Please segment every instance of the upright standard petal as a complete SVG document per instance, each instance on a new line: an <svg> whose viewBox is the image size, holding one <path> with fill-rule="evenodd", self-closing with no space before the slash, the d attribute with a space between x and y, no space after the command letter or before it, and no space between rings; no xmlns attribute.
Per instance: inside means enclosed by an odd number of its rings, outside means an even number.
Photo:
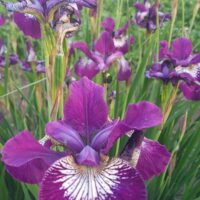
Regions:
<svg viewBox="0 0 200 200"><path fill-rule="evenodd" d="M59 159L63 156L63 154L52 151L44 147L36 141L32 135L27 131L22 131L22 132L18 134L14 137L9 140L5 145L2 152L2 160L5 164L8 171L13 176L21 181L28 183L39 183L43 177L44 173L52 163Z"/></svg>
<svg viewBox="0 0 200 200"><path fill-rule="evenodd" d="M29 36L30 36L35 39L40 39L41 37L41 33L40 24L34 16L29 14L24 14L15 12L13 15L13 17L14 21L20 29L24 34L24 35Z"/></svg>
<svg viewBox="0 0 200 200"><path fill-rule="evenodd" d="M129 104L125 117L125 119L123 120L123 124L132 129L141 130L155 126L161 124L162 120L162 114L159 107L158 108L155 104L145 101L140 102L135 104Z"/></svg>
<svg viewBox="0 0 200 200"><path fill-rule="evenodd" d="M173 57L179 60L184 60L188 58L192 52L192 43L189 39L185 38L177 38L179 39L175 39L172 43L172 53L171 51L172 57Z"/></svg>
<svg viewBox="0 0 200 200"><path fill-rule="evenodd" d="M63 122L61 121L53 121L55 122L50 122L46 124L46 128L45 130L47 135L51 137L60 143L64 145L72 151L75 152L80 152L84 147L84 145L80 136L75 130Z"/></svg>
<svg viewBox="0 0 200 200"><path fill-rule="evenodd" d="M139 172L145 181L146 180L147 180L153 177L153 176L157 176L164 172L169 162L170 158L170 154L166 148L166 147L160 144L156 141L151 140L146 138L144 138L140 148L140 154L138 162L136 166L136 168Z"/></svg>
<svg viewBox="0 0 200 200"><path fill-rule="evenodd" d="M113 18L109 17L107 17L104 19L105 20L101 22L101 27L105 29L107 31L112 33L114 31L115 27L115 20L114 22Z"/></svg>
<svg viewBox="0 0 200 200"><path fill-rule="evenodd" d="M106 123L107 119L108 109L103 97L103 93L104 91L103 87L100 86L94 83L87 78L85 77L78 81L74 81L70 86L70 94L64 108L64 120L67 124L71 125L74 129L78 131L83 135L89 137L88 140L89 139L92 132L99 129Z"/></svg>
<svg viewBox="0 0 200 200"><path fill-rule="evenodd" d="M90 167L80 166L75 163L72 157L66 157L54 163L47 171L42 182L40 191L39 200L49 200L49 196L53 200L84 200L116 200L114 199L123 200L146 200L146 192L144 184L138 173L137 173L135 169L131 167L129 163L121 159L116 158L107 163L105 163L99 167Z"/></svg>
<svg viewBox="0 0 200 200"><path fill-rule="evenodd" d="M107 56L111 55L115 49L114 42L112 36L109 31L106 31L102 32L99 38L95 43L94 46L95 50L102 54L102 55Z"/></svg>

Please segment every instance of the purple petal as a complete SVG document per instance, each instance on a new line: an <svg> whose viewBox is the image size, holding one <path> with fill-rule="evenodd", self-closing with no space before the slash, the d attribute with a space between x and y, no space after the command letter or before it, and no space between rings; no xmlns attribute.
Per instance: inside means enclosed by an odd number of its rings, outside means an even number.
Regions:
<svg viewBox="0 0 200 200"><path fill-rule="evenodd" d="M200 85L194 84L181 83L180 85L180 89L183 93L184 97L189 100L199 101L200 99Z"/></svg>
<svg viewBox="0 0 200 200"><path fill-rule="evenodd" d="M105 20L101 22L101 27L105 29L107 31L112 33L114 31L115 27L115 20L114 22L113 18L109 17L107 17L104 19Z"/></svg>
<svg viewBox="0 0 200 200"><path fill-rule="evenodd" d="M197 55L194 55L190 62L190 64L196 64L200 63L200 54L195 54Z"/></svg>
<svg viewBox="0 0 200 200"><path fill-rule="evenodd" d="M70 94L68 99L66 103L65 102L64 115L64 119L67 124L71 125L74 129L78 131L85 136L90 137L89 135L93 132L92 131L100 129L106 122L107 120L108 109L103 97L103 93L104 91L103 87L96 84L88 79L89 78L84 77L79 81L74 81L70 86Z"/></svg>
<svg viewBox="0 0 200 200"><path fill-rule="evenodd" d="M146 6L145 8L145 4L141 3L136 3L133 5L138 11L143 12L147 11Z"/></svg>
<svg viewBox="0 0 200 200"><path fill-rule="evenodd" d="M85 146L83 150L78 154L76 156L76 160L78 164L87 166L94 167L99 165L100 159L99 154L91 147L87 145L88 146Z"/></svg>
<svg viewBox="0 0 200 200"><path fill-rule="evenodd" d="M36 69L37 73L45 73L46 72L45 68L45 64L43 60L39 61L37 61L37 64Z"/></svg>
<svg viewBox="0 0 200 200"><path fill-rule="evenodd" d="M120 137L124 135L128 132L132 130L131 129L123 124L124 123L119 122L116 127L114 127L113 131L110 133L108 139L107 137L107 142L105 147L101 150L103 152L101 153L107 154L109 151Z"/></svg>
<svg viewBox="0 0 200 200"><path fill-rule="evenodd" d="M39 144L34 138L28 131L22 131L22 132L18 134L14 137L9 140L8 141L5 145L2 152L2 159L11 175L20 180L24 182L31 183L39 183L41 180L44 174L45 170L47 170L50 165L63 156L63 154L57 153L46 148Z"/></svg>
<svg viewBox="0 0 200 200"><path fill-rule="evenodd" d="M89 60L85 59L79 59L75 65L75 70L76 74L80 77L84 77L85 76L89 78L90 79L91 79L97 75L99 73L100 69L98 68L98 64L93 61L94 60L88 59Z"/></svg>
<svg viewBox="0 0 200 200"><path fill-rule="evenodd" d="M68 199L75 200L101 200L117 200L146 200L147 198L146 190L143 182L136 170L130 166L128 162L117 158L112 160L108 163L104 163L104 165L95 168L91 168L77 165L74 161L72 157L66 157L56 162L49 168L44 177L41 187L39 196L39 200L49 200L49 196L53 200L64 200Z"/></svg>
<svg viewBox="0 0 200 200"><path fill-rule="evenodd" d="M118 81L128 81L131 75L131 66L130 68L129 64L127 60L124 59L126 58L121 58L118 62L119 68L120 68L117 78Z"/></svg>
<svg viewBox="0 0 200 200"><path fill-rule="evenodd" d="M185 38L177 38L179 39L175 39L172 43L172 52L171 52L173 57L179 60L184 60L188 58L192 52L192 43L189 39Z"/></svg>
<svg viewBox="0 0 200 200"><path fill-rule="evenodd" d="M161 60L165 59L167 55L169 50L168 46L168 42L166 41L161 41L160 44L161 48L159 50L159 60Z"/></svg>
<svg viewBox="0 0 200 200"><path fill-rule="evenodd" d="M125 117L125 118L123 121L124 125L131 128L132 129L141 130L155 126L161 124L162 120L162 114L159 107L158 108L155 104L145 101L143 101L136 104L129 104L128 107Z"/></svg>
<svg viewBox="0 0 200 200"><path fill-rule="evenodd" d="M81 41L76 41L78 42L73 42L70 47L70 52L72 53L70 53L71 55L74 51L74 49L78 49L82 51L88 58L91 58L92 57L92 53L89 49L87 44L86 43Z"/></svg>
<svg viewBox="0 0 200 200"><path fill-rule="evenodd" d="M111 54L112 54L112 53L115 49L115 48L114 44L113 39L110 33L106 31L102 32L99 38L95 43L94 47L96 51L97 51L105 56L107 56Z"/></svg>
<svg viewBox="0 0 200 200"><path fill-rule="evenodd" d="M121 37L117 37L119 38L115 37L113 39L116 50L120 51L124 54L126 54L128 52L130 45L134 44L135 39L133 38L135 37L128 38L127 36L123 36Z"/></svg>
<svg viewBox="0 0 200 200"><path fill-rule="evenodd" d="M123 55L123 53L119 51L117 51L113 53L106 59L106 68L110 67L114 62L115 61L118 59L120 59Z"/></svg>
<svg viewBox="0 0 200 200"><path fill-rule="evenodd" d="M161 173L164 172L169 162L170 158L170 154L166 148L162 145L155 141L144 138L140 150L140 155L136 168L142 176L144 180L147 180L153 177L153 176L157 176Z"/></svg>
<svg viewBox="0 0 200 200"><path fill-rule="evenodd" d="M196 65L192 65L187 67L183 67L179 66L175 68L175 73L173 74L172 72L172 76L173 75L188 82L192 81L192 82L196 81L200 81L200 65L198 64Z"/></svg>
<svg viewBox="0 0 200 200"><path fill-rule="evenodd" d="M46 124L46 129L45 127L46 134L62 144L64 144L66 147L75 152L79 152L84 148L84 144L83 144L82 140L77 132L69 126L68 125L61 121L53 121L55 122L50 122Z"/></svg>
<svg viewBox="0 0 200 200"><path fill-rule="evenodd" d="M36 18L32 15L28 14L24 14L15 12L13 15L14 22L15 22L20 29L24 34L24 35L29 36L30 36L35 39L40 39L41 37L41 32L40 25Z"/></svg>
<svg viewBox="0 0 200 200"><path fill-rule="evenodd" d="M117 125L118 124L118 120L114 121L114 122L109 124L108 126L107 124L107 127L103 129L95 135L95 136L92 141L91 146L96 150L101 150L99 149L104 148L107 143L108 139L108 138L114 129Z"/></svg>
<svg viewBox="0 0 200 200"><path fill-rule="evenodd" d="M118 29L115 33L115 37L119 37L126 34L128 30L129 26L129 22L127 22L127 23Z"/></svg>
<svg viewBox="0 0 200 200"><path fill-rule="evenodd" d="M97 4L97 0L75 0L75 3L79 4L78 5L90 8L95 8Z"/></svg>

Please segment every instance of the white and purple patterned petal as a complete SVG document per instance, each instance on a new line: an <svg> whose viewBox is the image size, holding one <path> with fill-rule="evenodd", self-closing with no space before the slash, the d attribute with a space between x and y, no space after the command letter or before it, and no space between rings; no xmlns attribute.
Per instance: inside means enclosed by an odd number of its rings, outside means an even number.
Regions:
<svg viewBox="0 0 200 200"><path fill-rule="evenodd" d="M123 57L119 60L118 59L119 71L117 76L117 80L120 81L128 81L130 79L132 71L130 66L129 65L128 61Z"/></svg>
<svg viewBox="0 0 200 200"><path fill-rule="evenodd" d="M75 67L75 71L76 73L79 77L83 77L85 76L89 78L90 79L94 78L100 71L100 70L97 63L96 64L93 60L89 59L87 59L81 58L83 59L79 59L76 63L74 67Z"/></svg>
<svg viewBox="0 0 200 200"><path fill-rule="evenodd" d="M79 81L74 81L70 86L70 94L64 108L64 121L74 129L78 131L81 135L86 136L90 138L92 132L101 128L107 121L108 109L106 104L104 100L103 94L104 90L102 86L96 84L91 81L86 77L84 77Z"/></svg>
<svg viewBox="0 0 200 200"><path fill-rule="evenodd" d="M112 160L108 163L105 163L98 167L93 167L80 166L75 163L71 156L61 159L53 164L47 171L42 182L40 191L39 200L102 200L147 200L145 187L143 182L139 175L134 168L132 168L128 162L118 158Z"/></svg>
<svg viewBox="0 0 200 200"><path fill-rule="evenodd" d="M199 64L193 65L191 65L187 67L183 67L179 66L175 68L176 74L178 76L185 76L186 78L186 82L188 79L188 81L192 79L194 81L200 81L200 62ZM187 76L188 74L188 78Z"/></svg>
<svg viewBox="0 0 200 200"><path fill-rule="evenodd" d="M147 180L153 177L153 176L157 176L164 172L169 162L170 158L170 154L166 148L166 147L160 144L156 141L151 140L146 138L145 137L139 149L140 153L139 159L137 164L136 167L136 168L139 172L145 181L146 180Z"/></svg>

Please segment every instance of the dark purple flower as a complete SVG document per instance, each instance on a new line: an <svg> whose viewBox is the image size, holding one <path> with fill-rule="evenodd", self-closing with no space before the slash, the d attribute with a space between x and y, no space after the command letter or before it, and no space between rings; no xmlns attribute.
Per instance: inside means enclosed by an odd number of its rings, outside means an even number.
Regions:
<svg viewBox="0 0 200 200"><path fill-rule="evenodd" d="M73 53L74 49L78 49L82 51L86 55L87 59L79 59L75 65L75 70L78 76L82 77L86 76L91 79L98 73L109 68L113 63L119 68L118 79L120 81L125 81L129 79L131 75L131 69L129 65L128 61L126 61L123 55L128 52L129 46L135 42L133 37L129 39L123 35L127 30L128 24L115 32L114 37L113 34L115 23L112 18L106 18L101 25L105 30L101 33L99 38L95 41L93 46L94 50L92 51L88 48L87 44L83 42L76 42L72 43L70 52Z"/></svg>
<svg viewBox="0 0 200 200"><path fill-rule="evenodd" d="M135 3L134 6L137 11L137 12L133 20L132 20L135 25L136 23L139 27L144 28L149 32L153 32L155 31L157 27L157 22L156 24L157 18L157 11L155 10L159 9L159 3L155 0L155 2L151 7L149 0L144 0L144 3ZM160 25L164 24L162 23L171 19L171 15L167 13L164 13L158 10L158 14L159 24Z"/></svg>
<svg viewBox="0 0 200 200"><path fill-rule="evenodd" d="M140 152L135 163L131 161L129 156L125 158L123 155L133 155L135 158L135 148L126 148L123 154L120 158L115 158L109 159L108 153L119 137L123 136L128 132L132 131L132 136L136 136L143 130L160 124L162 120L162 115L159 108L153 104L145 101L135 104L129 105L124 120L108 120L108 108L104 100L103 87L92 82L88 78L84 77L79 81L74 81L70 86L70 94L68 99L65 104L64 113L64 118L61 120L47 123L45 132L48 137L38 143L26 130L20 133L6 143L2 152L2 159L9 173L19 180L30 183L40 183L40 189L39 200L47 200L50 196L52 200L61 200L70 199L75 200L88 199L101 199L105 200L109 199L144 200L147 198L144 183L139 173L146 179L150 178L161 173L165 168L168 163L170 155L166 149L158 143L147 139L140 138L141 144L137 143L136 147L140 148ZM52 144L63 146L65 151L59 153L49 149ZM44 145L49 140L51 141L50 145Z"/></svg>
<svg viewBox="0 0 200 200"><path fill-rule="evenodd" d="M146 72L147 77L152 77L161 79L165 82L167 82L171 81L175 83L179 80L183 80L187 82L193 82L200 81L200 54L192 54L192 44L190 40L186 38L176 38L172 43L172 50L168 49L168 47L167 42L163 41L161 42L161 46L162 46L159 51L159 61L158 63L154 63L150 69Z"/></svg>
<svg viewBox="0 0 200 200"><path fill-rule="evenodd" d="M80 16L78 6L83 6L87 7L92 8L96 6L96 0L73 0L75 1L68 0L62 1L64 0L40 0L32 1L20 0L17 2L5 2L3 3L7 9L7 10L15 12L13 17L15 22L25 35L27 35L37 39L41 37L41 28L40 26L47 23L53 28L57 31L60 32L68 37L75 31L77 30L80 22Z"/></svg>

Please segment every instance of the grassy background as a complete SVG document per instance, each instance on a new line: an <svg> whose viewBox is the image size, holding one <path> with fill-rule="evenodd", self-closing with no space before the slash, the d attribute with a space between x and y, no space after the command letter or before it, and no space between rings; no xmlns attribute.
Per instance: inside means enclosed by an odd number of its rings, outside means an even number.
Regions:
<svg viewBox="0 0 200 200"><path fill-rule="evenodd" d="M159 140L163 144L165 144L172 154L172 159L165 173L153 179L146 183L148 190L148 200L200 200L200 150L199 146L200 142L200 102L193 102L184 100L181 94L178 93L168 118L161 132L159 127L149 130L145 133L147 137ZM118 98L112 103L110 111L112 116L123 116L126 105L130 102L136 102L140 100L148 100L155 103L164 109L172 96L173 90L171 86L163 86L162 83L156 80L148 80L144 78L144 73L146 69L152 62L153 57L157 50L158 46L160 40L169 40L170 34L170 27L172 27L172 39L183 36L189 37L193 42L194 48L194 52L200 52L200 10L196 16L194 11L197 4L197 0L179 0L177 16L174 26L169 22L152 35L147 37L145 31L134 26L129 28L129 34L134 35L136 39L136 43L131 47L129 52L126 57L132 65L133 75L131 81L128 85L125 83L117 83L115 79L115 69L111 68L110 73L113 78L113 82L109 85L108 92L117 89ZM38 139L44 135L44 126L48 119L46 112L47 106L45 80L45 75L39 75L32 73L22 71L19 66L10 67L6 66L0 73L4 73L4 79L0 80L0 111L3 115L3 119L0 122L0 148L4 145L7 140L23 129L29 129L34 135ZM101 0L101 9L97 21L92 21L89 17L89 10L82 11L82 25L80 30L75 37L68 40L82 40L88 42L91 47L92 42L98 35L100 30L99 23L105 16L112 16L116 21L117 29L134 15L135 11L132 6L134 1L130 0ZM5 200L36 200L38 187L34 185L23 184L16 181L11 177L6 172L2 162L0 162L0 199ZM11 51L17 53L22 60L26 56L25 39L22 34L15 26L8 16L9 22L4 26L0 28L0 38L3 38L6 43L8 55ZM41 41L34 41L34 47L37 53L38 59L44 59L42 39ZM172 12L171 0L161 0L161 10L167 12ZM75 57L70 62L71 68L77 59L82 53L77 52ZM4 9L0 6L0 12L6 14ZM123 145L124 139L119 144L120 149ZM99 81L99 76L94 80ZM37 92L39 89L40 92L39 97Z"/></svg>

